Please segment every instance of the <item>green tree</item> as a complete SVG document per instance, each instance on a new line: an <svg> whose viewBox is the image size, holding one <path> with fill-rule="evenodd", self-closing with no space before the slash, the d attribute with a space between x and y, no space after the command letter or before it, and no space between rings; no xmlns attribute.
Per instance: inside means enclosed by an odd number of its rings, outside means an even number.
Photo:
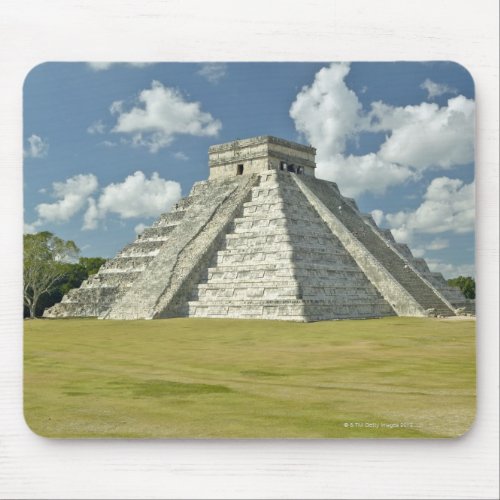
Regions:
<svg viewBox="0 0 500 500"><path fill-rule="evenodd" d="M460 289L465 297L469 299L475 299L475 280L471 277L458 276L460 277L447 280L449 285Z"/></svg>
<svg viewBox="0 0 500 500"><path fill-rule="evenodd" d="M78 288L84 280L98 271L102 264L106 263L106 259L98 257L81 257L77 263L71 263L67 262L62 264L64 268L64 274L58 281L51 291L43 295L39 300L36 308L35 315L39 316L43 314L44 310L51 307L55 304L61 301L64 295L74 288ZM24 317L29 317L29 311L26 306L24 312Z"/></svg>
<svg viewBox="0 0 500 500"><path fill-rule="evenodd" d="M36 318L37 306L41 298L51 292L68 272L66 264L76 259L80 251L73 241L66 241L47 231L24 235L24 304L29 311L29 317Z"/></svg>
<svg viewBox="0 0 500 500"><path fill-rule="evenodd" d="M86 279L87 277L97 273L102 265L106 262L106 259L99 257L80 257L79 261L79 265L83 266L87 272L87 276L83 279Z"/></svg>

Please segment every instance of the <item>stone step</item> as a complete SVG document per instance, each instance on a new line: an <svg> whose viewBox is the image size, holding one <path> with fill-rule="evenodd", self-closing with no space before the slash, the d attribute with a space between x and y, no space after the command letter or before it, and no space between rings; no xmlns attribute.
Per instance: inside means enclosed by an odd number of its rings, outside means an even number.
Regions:
<svg viewBox="0 0 500 500"><path fill-rule="evenodd" d="M127 246L119 252L115 258L127 257L142 256L155 256L166 240L158 241L150 241L136 240L135 242Z"/></svg>
<svg viewBox="0 0 500 500"><path fill-rule="evenodd" d="M363 275L359 274L355 275L346 275L340 272L335 275L337 276L327 275L322 276L312 273L310 273L299 276L293 270L285 271L266 271L262 272L257 270L254 275L247 272L238 273L232 272L223 272L211 273L210 278L198 285L210 284L228 288L235 287L245 287L250 282L255 284L255 286L262 286L266 283L271 283L276 287L282 286L287 287L290 280L300 283L303 288L307 282L313 282L315 287L333 289L337 288L350 287L358 289L365 287L374 295L378 293L374 287L367 288ZM264 274L261 278L254 276L260 273Z"/></svg>
<svg viewBox="0 0 500 500"><path fill-rule="evenodd" d="M275 198L266 200L264 199L257 199L245 203L243 207L245 212L252 213L265 210L280 210L288 212L302 211L306 211L309 213L315 213L314 209L309 205L301 200L290 198L284 198L277 196Z"/></svg>
<svg viewBox="0 0 500 500"><path fill-rule="evenodd" d="M317 263L321 263L326 259L336 259L345 264L352 262L351 257L343 253L311 251L306 255L299 254L294 250L288 250L277 253L272 252L266 253L262 252L232 253L227 253L227 251L219 251L216 258L216 265L247 265L251 264L256 265L260 265L266 263L275 263L286 260L293 264L301 262L309 264Z"/></svg>
<svg viewBox="0 0 500 500"><path fill-rule="evenodd" d="M140 247L128 249L127 253L121 253L114 258L110 263L115 261L125 261L129 259L137 259L150 260L154 258L158 253L159 247L153 250L145 251L139 251L142 249Z"/></svg>
<svg viewBox="0 0 500 500"><path fill-rule="evenodd" d="M394 315L394 311L383 301L376 303L372 301L355 303L340 303L333 301L318 300L314 301L294 300L268 300L264 301L240 301L236 304L231 302L227 303L214 302L202 303L189 301L189 315L196 317L217 317L259 319L267 319L305 321L312 321L334 319L342 319L356 317L376 317Z"/></svg>
<svg viewBox="0 0 500 500"><path fill-rule="evenodd" d="M323 229L323 225L320 220L316 221L307 219L290 218L285 216L280 217L273 217L269 219L262 217L258 217L252 218L248 217L235 219L234 224L234 233L242 232L246 232L266 230L266 228L299 228L301 227L318 232Z"/></svg>
<svg viewBox="0 0 500 500"><path fill-rule="evenodd" d="M271 263L266 262L258 263L258 265L246 263L244 264L220 264L216 266L211 266L206 269L208 273L217 271L232 272L239 272L260 270L260 272L285 270L288 271L292 268L300 274L301 271L315 273L329 273L343 272L357 274L363 274L359 268L351 265L351 256L345 255L346 259L349 259L349 265L346 265L339 261L333 262L318 262L306 263L302 261L297 262L285 261L279 261Z"/></svg>
<svg viewBox="0 0 500 500"><path fill-rule="evenodd" d="M256 256L259 260L261 254L266 255L271 255L279 259L289 257L298 257L302 259L315 254L321 254L325 259L329 258L334 259L338 257L348 257L346 251L339 245L329 244L331 245L319 245L305 240L294 244L287 242L282 242L276 243L272 246L268 246L262 245L262 251L258 247L248 246L244 246L233 248L228 248L218 251L217 255L221 257L242 256L246 258L250 256Z"/></svg>
<svg viewBox="0 0 500 500"><path fill-rule="evenodd" d="M276 208L269 208L265 207L262 209L256 209L251 212L248 208L244 210L241 219L251 220L268 219L274 219L285 218L296 221L302 221L307 224L312 222L317 223L322 221L317 215L317 214L310 209L301 207Z"/></svg>
<svg viewBox="0 0 500 500"><path fill-rule="evenodd" d="M259 203L263 200L290 199L293 199L298 191L296 186L279 186L259 185L261 186L254 187L252 191L252 201Z"/></svg>
<svg viewBox="0 0 500 500"><path fill-rule="evenodd" d="M287 265L274 268L266 268L269 269L296 269L301 264L314 271L313 266L316 264L322 265L324 254L315 253L317 254L304 256L296 255L292 252L284 253L278 256L271 253L266 254L262 253L254 255L250 254L244 255L230 255L222 256L218 255L213 264L218 271L227 270L228 267L235 266L239 268L246 266L252 269L262 268L268 265L278 265L282 262L286 262ZM347 255L336 254L335 258L337 262L331 265L331 269L345 270L356 269L352 264L351 258Z"/></svg>
<svg viewBox="0 0 500 500"><path fill-rule="evenodd" d="M317 214L311 211L305 212L297 211L293 211L290 213L283 211L272 211L268 213L263 211L258 213L244 215L235 219L235 223L249 221L255 222L286 219L286 220L295 225L302 223L305 227L306 226L312 223L319 224L324 228L324 223Z"/></svg>
<svg viewBox="0 0 500 500"><path fill-rule="evenodd" d="M366 279L360 268L335 263L325 266L320 263L309 262L305 263L300 261L288 266L279 266L265 262L260 265L221 265L214 268L209 268L203 283L215 282L219 283L238 282L280 282L288 280L299 280L301 284L311 282L322 286L328 285L335 286L341 286L346 283L350 283L354 286L366 286Z"/></svg>
<svg viewBox="0 0 500 500"><path fill-rule="evenodd" d="M343 291L350 290L350 293L363 293L367 288L351 280L348 275L342 284L342 277L339 277L339 282L321 283L308 283L300 282L295 279L281 279L269 280L255 279L242 277L238 280L226 280L222 281L208 280L207 282L198 284L198 290L219 290L225 288L251 289L256 288L266 289L271 288L295 289L304 293L313 293L316 291L327 290L332 291L339 290Z"/></svg>
<svg viewBox="0 0 500 500"><path fill-rule="evenodd" d="M109 275L115 275L115 274L119 275L131 273L137 273L142 271L145 266L141 266L137 266L136 268L131 268L111 267L99 270L98 276Z"/></svg>
<svg viewBox="0 0 500 500"><path fill-rule="evenodd" d="M334 297L330 297L317 299L300 299L296 298L284 299L266 299L258 297L250 299L230 298L222 302L219 300L193 301L189 301L190 305L202 306L219 307L224 308L230 306L242 307L247 306L261 306L265 305L276 306L291 306L303 305L324 306L347 305L351 305L355 303L364 304L389 305L381 298L374 302L371 297L367 298L361 297L357 300L351 297L345 298L338 296Z"/></svg>
<svg viewBox="0 0 500 500"><path fill-rule="evenodd" d="M112 270L109 272L101 272L95 275L92 281L92 284L94 287L98 285L103 286L114 286L125 287L129 286L132 282L136 280L143 270L138 269L131 271L119 271L113 272Z"/></svg>
<svg viewBox="0 0 500 500"><path fill-rule="evenodd" d="M274 207L274 206L283 208L284 209L292 207L311 208L309 204L305 203L302 199L292 198L279 196L279 193L275 193L278 194L271 200L265 200L261 198L253 199L243 204L243 209L251 208Z"/></svg>
<svg viewBox="0 0 500 500"><path fill-rule="evenodd" d="M285 234L291 233L308 235L309 234L317 234L323 232L323 227L320 223L308 224L306 228L302 225L288 223L283 219L281 222L268 225L252 226L252 223L234 225L232 233L237 237L243 236L248 237L252 237L253 235L262 236Z"/></svg>
<svg viewBox="0 0 500 500"><path fill-rule="evenodd" d="M259 206L255 205L250 207L245 207L243 213L243 218L249 218L278 217L282 216L299 218L303 220L316 219L318 218L316 213L309 207L294 205L283 205L275 203L271 204L266 203Z"/></svg>
<svg viewBox="0 0 500 500"><path fill-rule="evenodd" d="M296 245L300 245L305 249L310 249L321 248L341 250L340 244L328 236L318 237L297 236L291 237L284 235L260 236L256 235L252 238L246 238L226 239L226 245L225 250L236 250L247 249L253 251L263 252L272 248L277 250L285 246L292 248Z"/></svg>
<svg viewBox="0 0 500 500"><path fill-rule="evenodd" d="M323 299L335 297L339 299L348 301L365 299L370 298L382 298L367 288L360 286L355 287L347 283L343 286L339 284L339 286L300 286L295 283L290 286L284 286L278 282L274 285L253 283L249 287L249 283L241 282L241 287L236 283L218 283L220 284L210 283L206 288L200 285L193 296L202 301L219 298L228 299L250 299L254 298L273 299Z"/></svg>
<svg viewBox="0 0 500 500"><path fill-rule="evenodd" d="M162 239L166 239L170 234L176 226L180 224L180 222L176 222L171 224L163 226L154 226L147 228L141 233L139 237L139 241L148 241Z"/></svg>
<svg viewBox="0 0 500 500"><path fill-rule="evenodd" d="M239 240L243 239L264 238L284 237L292 239L319 238L331 239L333 241L339 241L332 233L325 233L322 226L320 228L308 226L306 227L300 227L296 226L292 227L284 227L262 228L262 231L248 230L246 231L241 228L234 227L232 233L226 234L226 239L227 241L235 239Z"/></svg>
<svg viewBox="0 0 500 500"><path fill-rule="evenodd" d="M159 219L154 223L152 227L160 227L167 226L173 224L179 223L184 217L186 213L186 209L176 209L165 213L161 215Z"/></svg>
<svg viewBox="0 0 500 500"><path fill-rule="evenodd" d="M132 256L120 256L116 258L106 262L99 270L100 273L115 269L126 270L132 270L136 268L144 268L154 257L151 255L134 255Z"/></svg>
<svg viewBox="0 0 500 500"><path fill-rule="evenodd" d="M297 228L292 229L282 228L278 228L277 230L271 233L262 234L252 231L245 232L241 231L237 233L230 233L226 235L226 241L237 244L241 242L245 243L254 241L263 244L286 241L295 243L295 242L307 240L313 240L329 242L335 242L340 245L340 242L331 234L312 230L308 231L297 231Z"/></svg>

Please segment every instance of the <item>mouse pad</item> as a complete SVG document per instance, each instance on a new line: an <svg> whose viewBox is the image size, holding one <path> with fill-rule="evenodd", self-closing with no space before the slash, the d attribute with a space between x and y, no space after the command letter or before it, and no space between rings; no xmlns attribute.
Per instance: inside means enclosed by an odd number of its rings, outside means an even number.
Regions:
<svg viewBox="0 0 500 500"><path fill-rule="evenodd" d="M62 438L453 438L466 433L473 421L476 407L474 237L474 85L468 70L453 62L138 63L114 62L46 62L33 68L24 82L24 416L29 427L40 436Z"/></svg>

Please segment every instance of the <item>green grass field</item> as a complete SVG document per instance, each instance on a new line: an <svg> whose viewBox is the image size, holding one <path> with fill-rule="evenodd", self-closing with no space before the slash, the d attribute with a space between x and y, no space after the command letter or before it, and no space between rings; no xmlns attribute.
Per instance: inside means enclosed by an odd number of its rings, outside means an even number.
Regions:
<svg viewBox="0 0 500 500"><path fill-rule="evenodd" d="M328 437L455 437L467 431L475 417L475 321L396 317L375 320L335 321L304 324L271 321L182 319L147 321L51 320L25 320L24 351L24 410L27 423L39 435L54 437L218 437L281 437L321 438Z"/></svg>

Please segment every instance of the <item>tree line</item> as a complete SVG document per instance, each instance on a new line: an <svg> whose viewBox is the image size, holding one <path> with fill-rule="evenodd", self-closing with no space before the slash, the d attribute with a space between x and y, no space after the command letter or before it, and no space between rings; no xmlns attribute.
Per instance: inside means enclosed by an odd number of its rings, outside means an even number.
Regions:
<svg viewBox="0 0 500 500"><path fill-rule="evenodd" d="M475 280L471 277L458 276L459 277L448 280L448 284L453 287L459 288L462 292L465 297L469 299L475 299Z"/></svg>
<svg viewBox="0 0 500 500"><path fill-rule="evenodd" d="M71 240L66 241L47 231L31 234L25 234L23 243L24 257L23 282L24 302L24 317L36 318L43 315L44 310L61 301L63 297L70 289L79 287L84 280L98 271L106 259L98 257L81 257L79 247Z"/></svg>

